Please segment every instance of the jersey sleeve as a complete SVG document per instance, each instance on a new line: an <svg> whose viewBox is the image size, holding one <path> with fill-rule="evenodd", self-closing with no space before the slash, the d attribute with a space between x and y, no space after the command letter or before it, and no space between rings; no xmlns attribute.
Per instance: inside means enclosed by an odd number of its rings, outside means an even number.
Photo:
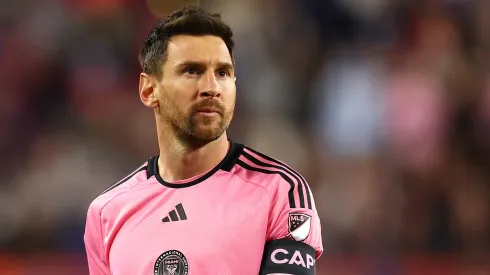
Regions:
<svg viewBox="0 0 490 275"><path fill-rule="evenodd" d="M292 186L285 180L281 178L278 183L275 191L272 195L272 202L270 212L270 221L268 227L268 241L272 240L287 239L301 242L311 247L315 250L315 259L319 258L323 252L323 246L322 241L320 220L315 205L313 196L306 181L302 177L298 184ZM294 206L291 202L291 195L294 199Z"/></svg>
<svg viewBox="0 0 490 275"><path fill-rule="evenodd" d="M89 271L89 275L110 275L110 271L108 266L105 260L105 251L103 241L103 236L101 228L101 218L100 210L93 202L88 209L84 239L88 263Z"/></svg>
<svg viewBox="0 0 490 275"><path fill-rule="evenodd" d="M315 261L322 255L323 251L320 220L316 210L313 197L305 180L297 174L296 186L291 179L284 176L280 180L271 196L271 201L270 217L268 227L267 241L264 248L264 252L261 265L260 275L283 274L306 275L315 275Z"/></svg>

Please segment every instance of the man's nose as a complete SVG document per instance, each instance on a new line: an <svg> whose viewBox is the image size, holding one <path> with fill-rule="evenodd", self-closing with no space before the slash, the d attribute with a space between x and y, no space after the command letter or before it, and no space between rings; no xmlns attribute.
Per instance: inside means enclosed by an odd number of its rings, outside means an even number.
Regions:
<svg viewBox="0 0 490 275"><path fill-rule="evenodd" d="M215 75L214 72L208 72L201 77L201 82L199 94L202 97L209 97L213 98L215 97L219 97L220 94L219 89L219 85Z"/></svg>

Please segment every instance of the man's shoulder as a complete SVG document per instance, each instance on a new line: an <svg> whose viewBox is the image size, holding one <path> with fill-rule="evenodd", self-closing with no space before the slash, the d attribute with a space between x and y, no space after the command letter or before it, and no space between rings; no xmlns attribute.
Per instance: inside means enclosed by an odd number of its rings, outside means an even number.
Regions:
<svg viewBox="0 0 490 275"><path fill-rule="evenodd" d="M307 182L303 175L285 162L245 145L240 157L237 162L237 166L235 172L246 180L262 186L268 190L270 194L275 194L277 199L287 199L291 208L304 207L311 209L311 192Z"/></svg>
<svg viewBox="0 0 490 275"><path fill-rule="evenodd" d="M270 179L276 181L278 179L282 179L286 181L290 180L294 180L305 181L303 175L287 163L279 159L248 146L244 145L242 150L241 155L236 164L242 169L244 169L250 172L250 175L258 175L262 176L261 179Z"/></svg>
<svg viewBox="0 0 490 275"><path fill-rule="evenodd" d="M147 180L147 173L148 161L139 166L130 173L125 176L115 183L107 188L98 195L90 204L90 208L100 210L117 196L130 190L136 185L140 182Z"/></svg>

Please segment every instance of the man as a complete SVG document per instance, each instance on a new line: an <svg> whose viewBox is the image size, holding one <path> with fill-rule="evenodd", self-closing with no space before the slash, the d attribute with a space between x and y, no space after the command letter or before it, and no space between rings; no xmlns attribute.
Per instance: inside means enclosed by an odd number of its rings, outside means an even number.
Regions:
<svg viewBox="0 0 490 275"><path fill-rule="evenodd" d="M85 240L90 274L138 275L149 274L195 275L218 274L222 275L281 274L314 274L314 262L323 252L319 220L311 192L304 178L285 164L240 144L228 140L226 130L232 120L236 93L234 68L232 30L216 15L209 14L198 8L182 8L160 21L147 38L140 54L140 61L143 71L140 76L139 92L141 101L155 113L160 154L150 159L132 173L102 193L89 207L86 225Z"/></svg>

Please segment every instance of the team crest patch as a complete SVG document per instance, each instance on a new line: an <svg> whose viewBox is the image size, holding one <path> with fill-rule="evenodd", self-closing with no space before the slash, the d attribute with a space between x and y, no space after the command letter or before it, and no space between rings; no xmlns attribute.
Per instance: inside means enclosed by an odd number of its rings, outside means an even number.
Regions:
<svg viewBox="0 0 490 275"><path fill-rule="evenodd" d="M286 237L297 241L301 241L305 240L308 236L310 232L311 224L311 216L301 213L291 213L289 214L288 223L288 229L289 233Z"/></svg>
<svg viewBox="0 0 490 275"><path fill-rule="evenodd" d="M160 255L155 263L154 268L154 275L188 275L188 262L184 255L180 251L174 250L169 250Z"/></svg>

